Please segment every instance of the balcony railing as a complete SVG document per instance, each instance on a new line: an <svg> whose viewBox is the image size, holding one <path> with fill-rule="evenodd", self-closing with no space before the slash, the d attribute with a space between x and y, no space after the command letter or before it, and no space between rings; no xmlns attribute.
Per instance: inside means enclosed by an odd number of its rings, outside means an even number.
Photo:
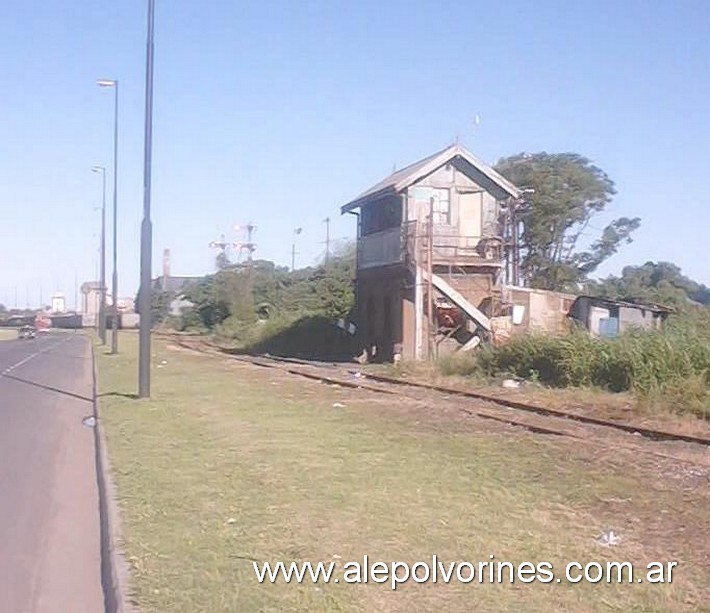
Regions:
<svg viewBox="0 0 710 613"><path fill-rule="evenodd" d="M370 268L402 263L412 263L419 259L423 264L426 260L428 251L428 237L426 225L410 222L403 225L361 237L358 243L358 268ZM478 237L453 234L450 227L435 227L432 248L433 264L440 265L474 266L479 265L500 265L502 261L502 241L494 237Z"/></svg>

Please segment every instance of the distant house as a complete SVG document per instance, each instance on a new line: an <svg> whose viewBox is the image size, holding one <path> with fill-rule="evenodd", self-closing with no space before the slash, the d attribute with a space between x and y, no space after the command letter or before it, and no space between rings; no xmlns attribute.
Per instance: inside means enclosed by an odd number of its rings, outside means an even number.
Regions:
<svg viewBox="0 0 710 613"><path fill-rule="evenodd" d="M86 282L81 285L80 289L82 296L82 304L81 313L93 316L98 315L101 301L101 286L100 282L92 281L94 282Z"/></svg>
<svg viewBox="0 0 710 613"><path fill-rule="evenodd" d="M573 303L569 312L569 317L588 330L592 336L601 337L613 337L633 328L646 329L660 329L672 309L661 305L649 304L634 300L616 300L604 297L590 296L579 296Z"/></svg>
<svg viewBox="0 0 710 613"><path fill-rule="evenodd" d="M66 310L66 300L64 295L60 293L56 293L51 296L51 313L64 313Z"/></svg>
<svg viewBox="0 0 710 613"><path fill-rule="evenodd" d="M361 344L371 358L388 360L395 356L420 359L434 352L440 341L452 336L466 349L492 336L491 317L501 303L506 269L510 259L511 213L522 201L522 191L457 143L390 175L341 208L341 212L357 215L357 268L356 291L358 334ZM461 318L450 316L454 307L462 313Z"/></svg>
<svg viewBox="0 0 710 613"><path fill-rule="evenodd" d="M185 298L185 293L189 287L198 282L203 277L189 276L178 276L162 275L152 281L152 288L154 292L167 292L174 296L169 305L169 314L173 316L177 316L181 315L184 309L194 306L193 303Z"/></svg>

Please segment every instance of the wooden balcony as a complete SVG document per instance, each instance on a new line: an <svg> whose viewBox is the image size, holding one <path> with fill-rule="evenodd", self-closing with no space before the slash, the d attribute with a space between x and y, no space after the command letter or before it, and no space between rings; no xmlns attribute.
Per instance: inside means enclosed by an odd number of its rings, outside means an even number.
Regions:
<svg viewBox="0 0 710 613"><path fill-rule="evenodd" d="M482 267L501 268L503 264L502 241L499 237L474 237L455 234L455 228L448 226L434 227L433 241L430 249L426 224L410 223L361 237L358 242L358 268L363 269L399 264L411 265L418 261L423 266L427 261L429 251L431 251L433 266L458 267L456 268Z"/></svg>

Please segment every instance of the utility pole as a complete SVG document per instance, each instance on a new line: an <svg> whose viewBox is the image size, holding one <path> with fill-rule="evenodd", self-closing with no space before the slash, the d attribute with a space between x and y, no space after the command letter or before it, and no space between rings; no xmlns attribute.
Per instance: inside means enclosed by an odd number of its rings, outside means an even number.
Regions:
<svg viewBox="0 0 710 613"><path fill-rule="evenodd" d="M151 327L152 281L152 230L151 207L152 165L153 87L154 39L154 0L148 0L146 55L144 145L143 216L141 227L139 312L140 312L139 347L139 398L150 398Z"/></svg>
<svg viewBox="0 0 710 613"><path fill-rule="evenodd" d="M428 291L427 303L428 325L428 352L430 361L434 358L434 348L435 344L434 339L436 329L434 316L433 275L433 242L434 234L433 230L434 224L434 200L433 196L430 200L429 216L427 228L428 235L427 240L427 250L428 284L427 293Z"/></svg>
<svg viewBox="0 0 710 613"><path fill-rule="evenodd" d="M114 139L113 146L114 150L113 169L113 268L112 281L112 341L111 354L118 354L118 283L117 260L117 184L118 154L118 124L119 102L119 81L115 79L98 79L97 84L103 88L114 88Z"/></svg>
<svg viewBox="0 0 710 613"><path fill-rule="evenodd" d="M257 227L250 222L246 227L247 231L247 241L246 245L247 251L247 258L250 268L252 265L252 254L256 247L253 242L253 233Z"/></svg>
<svg viewBox="0 0 710 613"><path fill-rule="evenodd" d="M253 304L253 253L256 248L256 246L253 241L253 235L257 227L251 222L250 222L244 227L237 225L234 229L238 231L242 230L246 230L246 242L237 243L233 243L233 247L238 250L238 260L241 260L241 254L243 250L247 250L247 284L246 291Z"/></svg>
<svg viewBox="0 0 710 613"><path fill-rule="evenodd" d="M512 258L512 267L513 285L517 287L520 285L519 269L519 240L518 231L519 233L516 205L514 205L511 212L512 224L512 251L513 249Z"/></svg>
<svg viewBox="0 0 710 613"><path fill-rule="evenodd" d="M295 268L296 244L296 237L301 234L303 228L299 227L294 229L292 245L291 256L291 272L294 272Z"/></svg>
<svg viewBox="0 0 710 613"><path fill-rule="evenodd" d="M330 254L330 219L331 218L327 217L323 220L326 226L326 238L325 243L326 247L325 256L325 267L327 268L329 264Z"/></svg>
<svg viewBox="0 0 710 613"><path fill-rule="evenodd" d="M100 172L102 176L102 188L101 227L100 267L100 298L98 327L99 337L102 345L106 345L106 280L105 276L106 268L105 262L106 248L105 234L106 230L106 171L105 167L99 166L92 167L92 172Z"/></svg>
<svg viewBox="0 0 710 613"><path fill-rule="evenodd" d="M256 248L256 246L253 242L253 234L257 227L253 223L249 222L246 226L237 225L233 228L237 231L246 231L246 242L237 242L232 244L233 247L238 250L238 260L242 259L241 258L242 251L247 250L247 263L250 267L252 264L252 255Z"/></svg>

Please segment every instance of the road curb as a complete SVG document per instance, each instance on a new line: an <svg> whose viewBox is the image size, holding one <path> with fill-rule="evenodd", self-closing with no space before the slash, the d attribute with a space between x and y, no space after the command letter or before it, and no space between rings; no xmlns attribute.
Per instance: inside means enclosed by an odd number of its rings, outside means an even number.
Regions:
<svg viewBox="0 0 710 613"><path fill-rule="evenodd" d="M121 527L119 510L116 501L115 488L112 478L105 436L99 414L97 365L93 341L91 347L93 379L93 415L95 419L94 431L96 470L99 499L101 570L101 580L104 597L104 613L136 613L136 609L129 599L128 586L129 571L128 564L119 546L121 542Z"/></svg>

